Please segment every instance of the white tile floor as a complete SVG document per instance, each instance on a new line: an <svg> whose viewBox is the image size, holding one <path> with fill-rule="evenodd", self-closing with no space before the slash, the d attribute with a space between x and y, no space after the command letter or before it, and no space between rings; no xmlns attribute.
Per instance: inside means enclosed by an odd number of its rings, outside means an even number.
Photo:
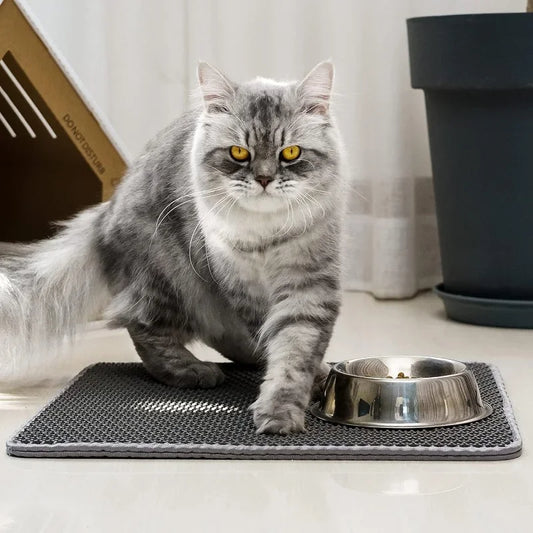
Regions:
<svg viewBox="0 0 533 533"><path fill-rule="evenodd" d="M531 531L533 520L533 456L530 451L533 433L531 370L533 361L533 331L474 327L446 321L438 300L429 292L407 302L379 302L364 294L346 294L343 310L328 355L329 360L376 354L440 355L465 360L478 360L496 363L503 374L525 443L522 458L500 462L361 462L125 460L47 460L10 458L0 452L0 532L156 532L163 531L240 532L349 532L474 532ZM135 360L132 345L122 331L109 332L94 326L76 344L71 364L50 371L64 379L88 363L100 360ZM58 385L0 393L0 443L4 441L58 390ZM203 349L195 351L199 356L214 359L213 352Z"/></svg>

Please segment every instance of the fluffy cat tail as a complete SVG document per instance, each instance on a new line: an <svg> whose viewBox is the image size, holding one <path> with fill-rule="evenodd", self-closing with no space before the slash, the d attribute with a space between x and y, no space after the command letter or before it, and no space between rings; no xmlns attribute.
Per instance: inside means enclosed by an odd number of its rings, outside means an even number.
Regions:
<svg viewBox="0 0 533 533"><path fill-rule="evenodd" d="M96 220L107 204L100 204L81 213L68 222L61 224L62 228L54 238L26 245L7 245L0 249L0 381L14 381L35 376L38 371L46 366L58 354L60 346L65 337L72 338L78 325L85 323L104 306L108 297L108 289L96 252Z"/></svg>

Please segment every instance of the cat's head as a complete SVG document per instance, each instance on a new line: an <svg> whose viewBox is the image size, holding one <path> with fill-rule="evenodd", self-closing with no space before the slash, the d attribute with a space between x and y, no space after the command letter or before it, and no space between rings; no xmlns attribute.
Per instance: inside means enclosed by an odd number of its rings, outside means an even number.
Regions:
<svg viewBox="0 0 533 533"><path fill-rule="evenodd" d="M203 103L203 109L193 142L192 159L196 189L218 201L222 209L230 200L244 210L267 213L292 209L323 210L327 195L335 188L341 156L337 130L330 114L330 101L334 72L332 62L319 63L301 82L277 82L262 78L241 84L234 83L219 71L206 63L199 63L198 74Z"/></svg>

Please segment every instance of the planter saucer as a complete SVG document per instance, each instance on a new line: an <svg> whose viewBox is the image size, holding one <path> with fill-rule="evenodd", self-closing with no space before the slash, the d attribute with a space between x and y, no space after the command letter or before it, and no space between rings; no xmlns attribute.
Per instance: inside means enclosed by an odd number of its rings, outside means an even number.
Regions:
<svg viewBox="0 0 533 533"><path fill-rule="evenodd" d="M446 291L442 283L432 289L443 301L447 316L454 320L467 323L481 325L514 328L533 328L533 300L511 300L473 297L456 294Z"/></svg>

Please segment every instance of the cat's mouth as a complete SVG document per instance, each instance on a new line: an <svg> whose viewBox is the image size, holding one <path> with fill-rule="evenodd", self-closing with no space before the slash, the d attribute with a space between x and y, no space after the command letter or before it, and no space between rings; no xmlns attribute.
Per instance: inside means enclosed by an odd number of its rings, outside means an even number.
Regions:
<svg viewBox="0 0 533 533"><path fill-rule="evenodd" d="M264 190L251 195L240 198L239 205L245 209L252 211L267 213L270 212L276 212L282 210L286 207L286 202L284 202L282 198L272 192L273 191Z"/></svg>

